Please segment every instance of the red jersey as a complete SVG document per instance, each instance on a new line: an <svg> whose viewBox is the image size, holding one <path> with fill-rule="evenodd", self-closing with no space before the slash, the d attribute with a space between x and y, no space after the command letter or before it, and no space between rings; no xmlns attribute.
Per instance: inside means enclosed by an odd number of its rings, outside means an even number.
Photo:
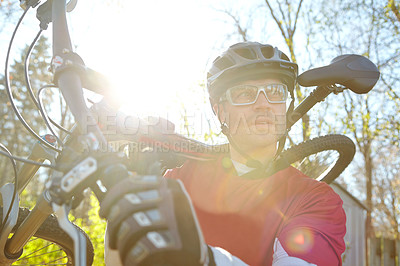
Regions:
<svg viewBox="0 0 400 266"><path fill-rule="evenodd" d="M180 168L176 168L167 172L166 177L181 179L192 200L206 243L215 247L221 247L250 265L271 265L275 238L278 239L289 256L296 257L320 266L341 265L341 255L345 249L344 236L346 231L345 224L346 220L341 198L326 184L307 177L295 168L290 167L266 178L254 179L248 179L238 176L229 158L222 156L217 160L208 162L188 161Z"/></svg>

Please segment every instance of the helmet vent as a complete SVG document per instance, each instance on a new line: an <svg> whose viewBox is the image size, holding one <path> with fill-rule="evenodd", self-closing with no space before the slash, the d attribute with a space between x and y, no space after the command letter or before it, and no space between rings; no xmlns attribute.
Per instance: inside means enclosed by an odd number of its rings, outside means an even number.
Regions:
<svg viewBox="0 0 400 266"><path fill-rule="evenodd" d="M245 58L248 59L257 59L257 55L253 52L255 51L245 48L239 48L234 50L236 54L240 55L240 56Z"/></svg>
<svg viewBox="0 0 400 266"><path fill-rule="evenodd" d="M290 60L286 55L287 54L281 53L281 58L287 61L291 61Z"/></svg>
<svg viewBox="0 0 400 266"><path fill-rule="evenodd" d="M261 52L266 59L272 58L274 55L274 48L272 46L268 45L264 46L262 46L260 50L261 50Z"/></svg>
<svg viewBox="0 0 400 266"><path fill-rule="evenodd" d="M226 69L234 65L234 62L233 62L227 58L225 57L221 57L219 58L214 61L214 65L218 68L222 70L225 69Z"/></svg>

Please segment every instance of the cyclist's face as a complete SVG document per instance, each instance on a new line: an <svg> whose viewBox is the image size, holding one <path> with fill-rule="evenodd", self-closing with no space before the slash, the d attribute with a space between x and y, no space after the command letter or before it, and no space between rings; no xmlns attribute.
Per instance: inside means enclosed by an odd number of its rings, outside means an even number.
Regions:
<svg viewBox="0 0 400 266"><path fill-rule="evenodd" d="M286 102L272 103L268 100L263 92L259 92L257 100L252 104L246 105L233 105L226 101L219 105L220 109L218 113L221 122L225 122L228 126L232 137L236 143L242 147L242 149L253 149L258 147L262 148L267 146L276 147L277 141L284 132L286 128ZM250 80L236 85L253 85L262 87L262 85L277 84L282 84L281 80L273 79L264 79L260 80Z"/></svg>

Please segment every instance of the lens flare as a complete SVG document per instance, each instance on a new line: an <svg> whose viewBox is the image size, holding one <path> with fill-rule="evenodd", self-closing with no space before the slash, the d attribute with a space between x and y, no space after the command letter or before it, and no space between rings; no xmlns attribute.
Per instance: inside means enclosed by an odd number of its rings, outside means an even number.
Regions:
<svg viewBox="0 0 400 266"><path fill-rule="evenodd" d="M312 249L314 242L314 236L311 231L310 229L304 228L298 228L289 233L287 237L288 239L284 242L288 243L287 246L287 251L289 254L292 253L300 254L303 253L307 253Z"/></svg>

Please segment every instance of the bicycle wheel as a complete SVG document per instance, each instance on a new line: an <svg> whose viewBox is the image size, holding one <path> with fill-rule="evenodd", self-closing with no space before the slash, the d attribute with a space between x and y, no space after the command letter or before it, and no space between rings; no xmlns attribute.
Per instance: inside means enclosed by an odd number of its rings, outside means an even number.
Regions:
<svg viewBox="0 0 400 266"><path fill-rule="evenodd" d="M334 135L328 135L309 140L294 146L282 152L282 156L286 159L288 163L292 165L310 177L329 184L337 178L351 162L355 154L355 145L351 139L343 135L332 134Z"/></svg>
<svg viewBox="0 0 400 266"><path fill-rule="evenodd" d="M45 221L25 246L23 254L11 265L74 265L73 258L74 260L74 255L73 242L69 235L61 229L55 216L51 215ZM94 252L92 244L88 237L79 227L75 226L77 228L82 232L83 232L86 238L87 248L86 246L87 254L87 265L92 265L93 261ZM19 214L17 223L13 230L19 227L22 222L30 212L28 208L19 208ZM2 207L0 207L0 215L2 212Z"/></svg>

